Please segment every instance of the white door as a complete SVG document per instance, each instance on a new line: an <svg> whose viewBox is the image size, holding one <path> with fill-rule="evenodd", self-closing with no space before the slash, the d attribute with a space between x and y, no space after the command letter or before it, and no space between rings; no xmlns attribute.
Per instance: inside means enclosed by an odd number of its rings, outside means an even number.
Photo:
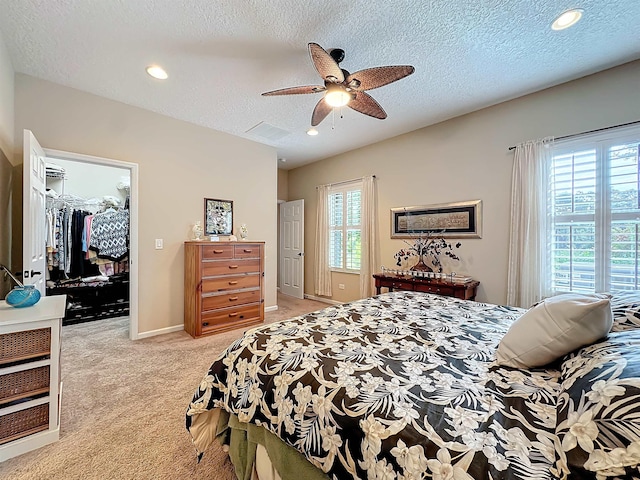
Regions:
<svg viewBox="0 0 640 480"><path fill-rule="evenodd" d="M302 299L304 296L304 200L302 199L280 204L281 269L281 293L296 297Z"/></svg>
<svg viewBox="0 0 640 480"><path fill-rule="evenodd" d="M24 130L23 180L23 284L35 284L43 296L45 295L46 240L45 192L46 188L46 154L30 130Z"/></svg>

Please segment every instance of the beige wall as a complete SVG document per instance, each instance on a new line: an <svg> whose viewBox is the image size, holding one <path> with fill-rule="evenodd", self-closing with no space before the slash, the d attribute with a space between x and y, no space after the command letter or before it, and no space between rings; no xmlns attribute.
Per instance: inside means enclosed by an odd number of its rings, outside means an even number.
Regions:
<svg viewBox="0 0 640 480"><path fill-rule="evenodd" d="M288 201L288 170L278 169L278 185L277 189L278 193L278 202L284 202ZM277 275L278 287L282 286L281 285L280 264L280 250L278 247L277 263L278 274ZM278 246L280 245L280 231L279 227L280 221L280 215L279 204L278 209L277 219L278 225L277 234Z"/></svg>
<svg viewBox="0 0 640 480"><path fill-rule="evenodd" d="M278 185L277 190L278 200L288 201L288 170L278 169Z"/></svg>
<svg viewBox="0 0 640 480"><path fill-rule="evenodd" d="M13 156L14 144L13 138L14 130L14 70L7 49L0 34L0 263L11 268L11 237L12 233L11 222L11 211L13 176L13 169L10 160ZM4 298L11 285L5 278L5 274L0 274L0 298Z"/></svg>
<svg viewBox="0 0 640 480"><path fill-rule="evenodd" d="M142 333L183 324L183 241L189 239L194 221L203 219L203 201L204 197L234 200L234 225L247 224L251 240L266 240L265 307L276 306L276 249L277 159L275 150L271 147L198 126L18 73L16 77L16 138L21 138L23 129L31 129L43 147L137 163L139 168L139 332ZM164 250L154 250L155 238L164 238Z"/></svg>
<svg viewBox="0 0 640 480"><path fill-rule="evenodd" d="M632 121L640 120L640 60L619 67L491 107L379 143L289 171L289 198L305 198L305 248L308 258L313 258L316 208L315 186L375 174L377 178L381 252L382 266L393 267L393 254L402 247L402 240L390 240L390 208L479 199L483 201L483 237L479 239L463 239L459 254L462 261L447 270L470 274L481 282L477 300L497 303L506 303L506 294L511 176L513 154L508 147L520 142L547 136L560 136ZM333 299L341 301L358 298L358 275L333 273ZM313 266L309 263L305 273L305 293L313 295ZM337 290L337 283L345 283L346 290Z"/></svg>

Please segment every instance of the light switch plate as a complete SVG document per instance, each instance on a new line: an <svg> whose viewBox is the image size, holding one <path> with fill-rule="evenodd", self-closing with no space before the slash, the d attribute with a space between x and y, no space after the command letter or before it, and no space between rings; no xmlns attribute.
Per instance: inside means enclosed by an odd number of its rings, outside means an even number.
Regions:
<svg viewBox="0 0 640 480"><path fill-rule="evenodd" d="M155 239L155 249L163 249L163 239Z"/></svg>

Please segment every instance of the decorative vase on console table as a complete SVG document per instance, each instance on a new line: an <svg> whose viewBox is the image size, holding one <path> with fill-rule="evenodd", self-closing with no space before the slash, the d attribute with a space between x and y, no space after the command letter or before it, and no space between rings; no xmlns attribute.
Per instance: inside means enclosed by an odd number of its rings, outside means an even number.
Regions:
<svg viewBox="0 0 640 480"><path fill-rule="evenodd" d="M433 269L427 265L424 261L424 257L423 255L419 255L419 259L417 263L410 268L411 271L433 272Z"/></svg>
<svg viewBox="0 0 640 480"><path fill-rule="evenodd" d="M440 256L443 255L447 256L453 260L459 260L459 257L454 253L454 249L458 249L461 245L461 242L454 243L450 243L440 236L443 232L438 232L438 234L434 233L421 234L410 242L405 240L406 247L398 251L394 256L397 266L402 266L402 262L407 260L412 257L418 257L418 262L409 269L412 271L433 272L442 273L443 269ZM431 267L425 262L425 258L430 258Z"/></svg>
<svg viewBox="0 0 640 480"><path fill-rule="evenodd" d="M8 268L0 264L0 269L15 282L17 286L15 287L6 295L5 300L8 305L17 308L22 308L35 305L41 299L41 294L39 290L35 288L35 285L23 285L11 272Z"/></svg>

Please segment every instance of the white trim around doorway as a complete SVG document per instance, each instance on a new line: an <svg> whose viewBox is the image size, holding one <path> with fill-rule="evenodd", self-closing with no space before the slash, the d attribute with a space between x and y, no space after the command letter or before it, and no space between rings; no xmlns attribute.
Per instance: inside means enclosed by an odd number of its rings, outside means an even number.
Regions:
<svg viewBox="0 0 640 480"><path fill-rule="evenodd" d="M139 297L138 288L138 280L139 276L138 267L138 191L139 165L134 163L82 154L44 148L47 157L55 158L89 164L108 166L126 169L130 171L129 213L130 217L129 273L130 279L129 319L129 339L134 340L142 338L139 333L138 326L138 301Z"/></svg>

